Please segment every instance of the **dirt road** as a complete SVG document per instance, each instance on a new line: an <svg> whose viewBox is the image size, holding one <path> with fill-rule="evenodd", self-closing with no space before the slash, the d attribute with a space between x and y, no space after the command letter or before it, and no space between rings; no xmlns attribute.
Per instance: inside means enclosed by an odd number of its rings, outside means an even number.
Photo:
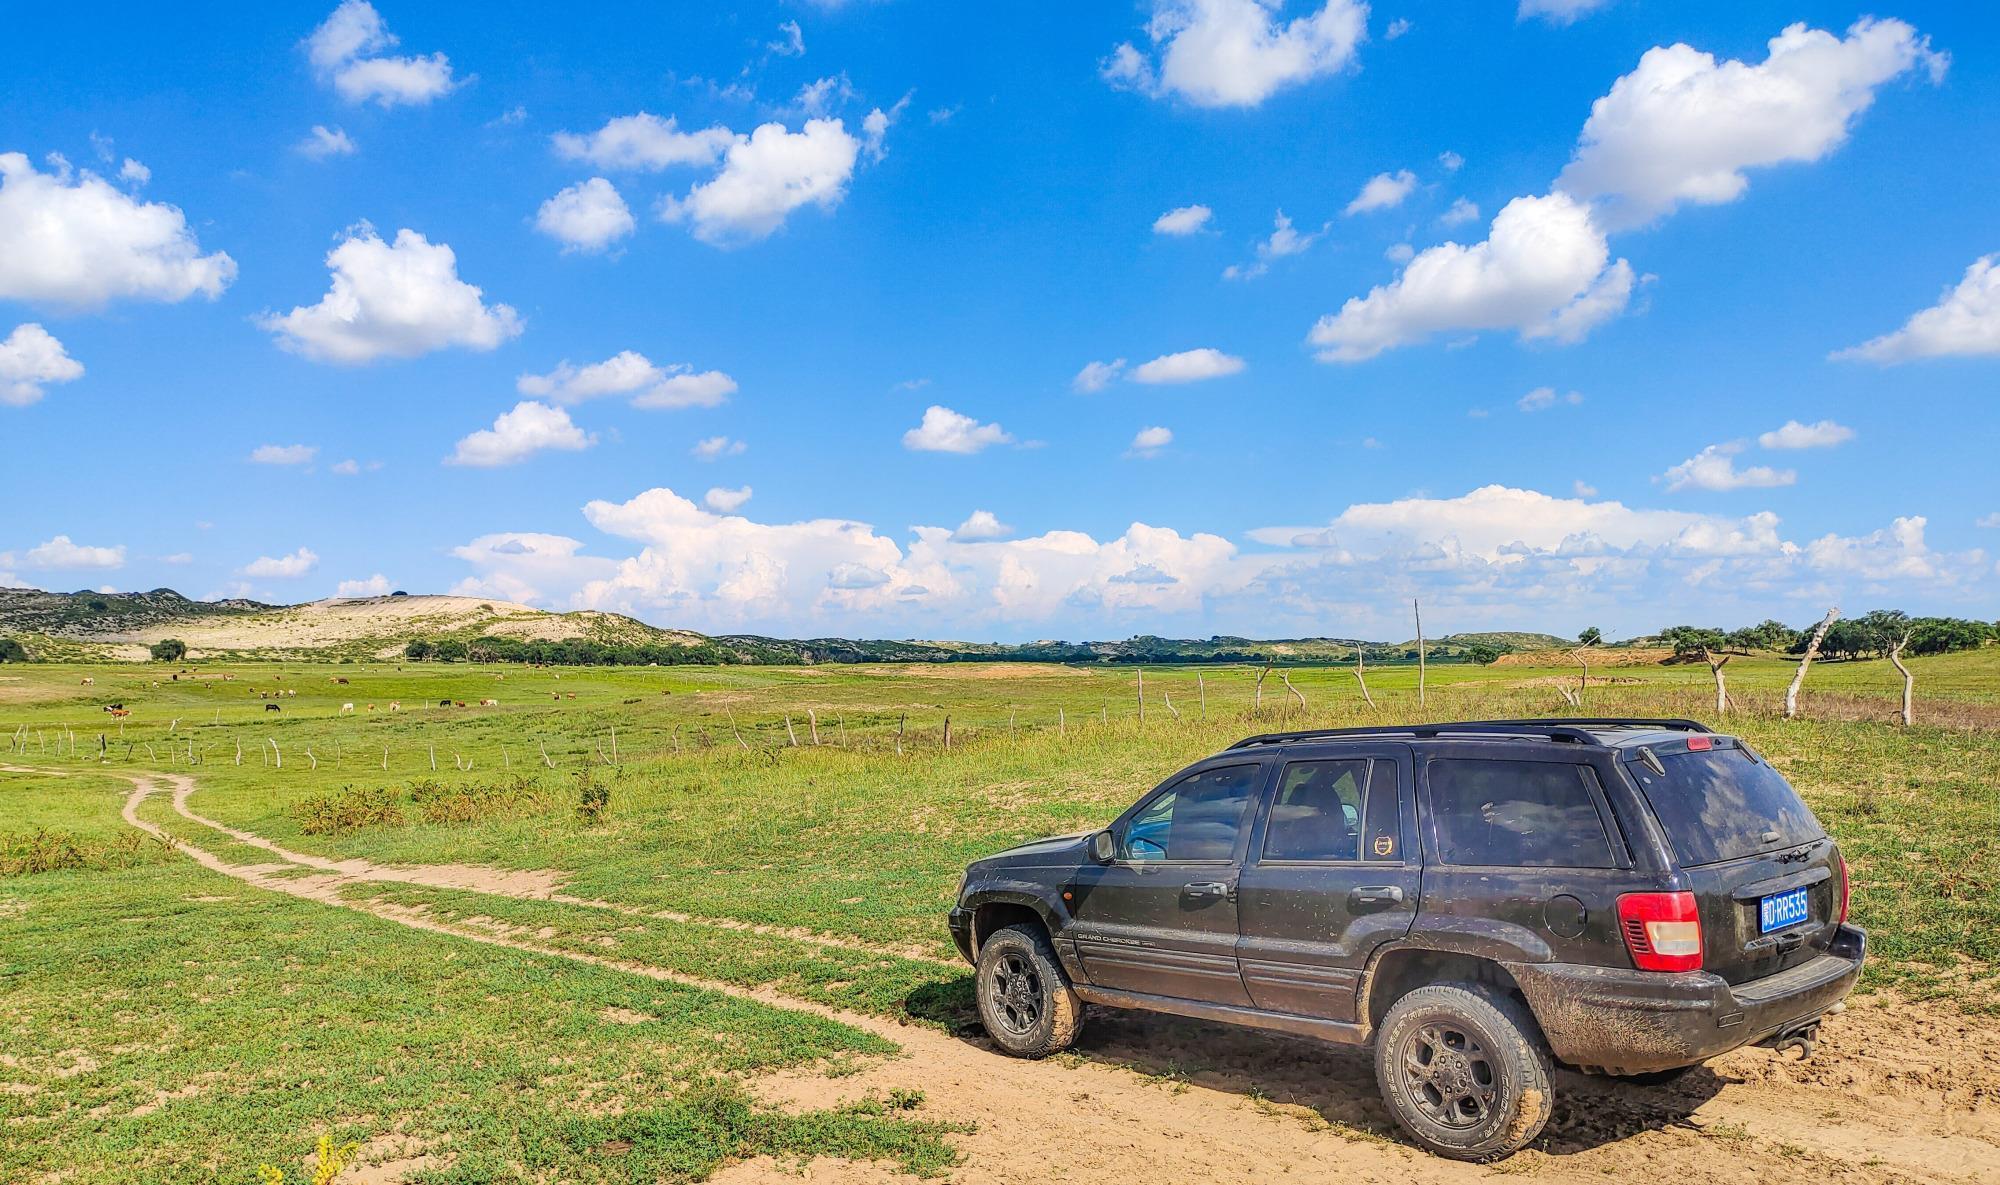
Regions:
<svg viewBox="0 0 2000 1185"><path fill-rule="evenodd" d="M342 900L338 887L356 880L392 880L562 901L555 877L457 866L391 867L308 856L201 817L187 805L196 783L182 774L141 774L123 808L127 822L164 840L173 838L138 814L141 802L166 789L181 816L272 854L271 864L231 865L192 843L173 842L204 867L267 890L317 900L437 934L603 966L829 1016L893 1040L906 1054L841 1077L784 1071L748 1084L765 1100L789 1108L821 1107L896 1089L921 1090L926 1116L977 1124L975 1132L956 1138L964 1159L951 1178L963 1183L1115 1181L1163 1185L1285 1181L1459 1183L1518 1173L1553 1182L1648 1179L1684 1185L1810 1178L1862 1183L2000 1183L2000 1022L1885 999L1859 999L1827 1025L1819 1057L1795 1063L1760 1050L1739 1051L1694 1072L1673 1087L1647 1089L1562 1072L1555 1118L1534 1147L1494 1167L1475 1167L1431 1158L1395 1142L1365 1054L1205 1024L1131 1013L1095 1011L1074 1054L1031 1064L1003 1057L980 1041L675 974L627 961L548 949L523 932L445 924L414 910ZM756 1161L732 1165L714 1178L725 1185L771 1181L857 1183L908 1180L882 1166L822 1160L804 1168ZM426 1165L422 1156L398 1158L396 1173ZM363 1180L395 1181L377 1170Z"/></svg>

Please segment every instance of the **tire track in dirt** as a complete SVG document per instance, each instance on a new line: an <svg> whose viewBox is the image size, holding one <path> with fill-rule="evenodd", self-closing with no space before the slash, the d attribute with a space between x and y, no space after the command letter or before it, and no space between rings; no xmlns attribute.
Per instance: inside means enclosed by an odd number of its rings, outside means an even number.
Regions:
<svg viewBox="0 0 2000 1185"><path fill-rule="evenodd" d="M427 932L634 974L832 1019L895 1042L905 1054L838 1077L788 1070L748 1082L765 1102L790 1108L824 1107L899 1088L925 1093L924 1115L977 1125L956 1141L965 1159L951 1176L965 1185L997 1185L1027 1176L1046 1181L1144 1180L1150 1185L1293 1180L1457 1185L1521 1171L1557 1183L1668 1176L1681 1185L1760 1181L1805 1173L1871 1185L2000 1182L2000 1118L1993 1113L2000 1066L1989 1064L1971 1089L1938 1098L1920 1072L1901 1090L1879 1090L1792 1067L1759 1050L1733 1053L1693 1086L1662 1092L1563 1075L1556 1120L1536 1147L1493 1169L1435 1159L1375 1134L1387 1127L1365 1055L1237 1030L1122 1012L1092 1018L1078 1056L1026 1062L1004 1057L981 1042L611 957L547 948L511 930L456 927L406 908L342 900L338 886L362 878L341 870L324 877L273 877L268 866L234 866L138 817L138 807L166 781L180 801L195 788L185 775L122 774L135 786L122 809L127 822L170 843L206 868L263 889L322 902ZM800 1175L795 1166L753 1160L727 1167L713 1179L726 1185L802 1180L848 1185L889 1181L880 1166L821 1159ZM1876 1058L1893 1060L1896 1034L1918 1020L1907 1010L1860 1004L1828 1022L1830 1044L1847 1046L1849 1027ZM253 844L281 857L291 855L267 842ZM1211 1067L1179 1073L1175 1063ZM217 828L249 844L254 836ZM335 865L314 857L305 867Z"/></svg>

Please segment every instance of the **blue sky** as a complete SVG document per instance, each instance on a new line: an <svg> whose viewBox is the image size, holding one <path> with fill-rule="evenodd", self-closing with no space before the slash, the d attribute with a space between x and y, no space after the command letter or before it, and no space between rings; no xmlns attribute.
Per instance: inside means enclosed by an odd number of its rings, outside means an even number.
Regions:
<svg viewBox="0 0 2000 1185"><path fill-rule="evenodd" d="M1478 4L1191 0L973 11L908 0L743 7L348 4L185 10L38 6L14 15L0 146L0 584L184 591L290 601L400 587L610 609L696 630L1014 639L1222 633L1404 636L1412 596L1434 631L1507 627L1634 634L1681 621L1813 620L1830 604L1995 616L2000 493L1992 458L2000 377L1999 20L1982 5L1909 3L1893 9L1565 0Z"/></svg>

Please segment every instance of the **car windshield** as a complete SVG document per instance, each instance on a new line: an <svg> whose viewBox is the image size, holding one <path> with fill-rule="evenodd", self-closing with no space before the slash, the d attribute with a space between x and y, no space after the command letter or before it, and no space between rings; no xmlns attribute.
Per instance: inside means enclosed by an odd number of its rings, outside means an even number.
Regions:
<svg viewBox="0 0 2000 1185"><path fill-rule="evenodd" d="M1660 756L1666 773L1658 774L1641 761L1630 765L1682 864L1691 866L1715 863L1793 846L1824 837L1823 828L1780 772L1741 747L1719 747Z"/></svg>

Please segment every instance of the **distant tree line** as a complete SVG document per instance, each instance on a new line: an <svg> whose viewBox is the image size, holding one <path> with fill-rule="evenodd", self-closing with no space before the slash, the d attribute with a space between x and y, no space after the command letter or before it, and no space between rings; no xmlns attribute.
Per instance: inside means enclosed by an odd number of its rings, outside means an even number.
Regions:
<svg viewBox="0 0 2000 1185"><path fill-rule="evenodd" d="M1989 622L1947 617L1913 617L1900 610L1874 610L1862 616L1837 620L1830 626L1821 646L1821 657L1831 660L1884 657L1902 641L1904 653L1912 655L1938 654L1974 649L2000 639L2000 628ZM1811 630L1798 630L1774 619L1734 630L1678 625L1659 631L1658 640L1673 650L1676 660L1695 661L1714 654L1768 651L1802 654L1807 646Z"/></svg>
<svg viewBox="0 0 2000 1185"><path fill-rule="evenodd" d="M604 642L586 639L532 640L484 636L472 639L411 640L404 649L404 656L413 661L507 663L578 666L723 665L745 662L744 657L729 648L710 642L686 644L641 644Z"/></svg>

